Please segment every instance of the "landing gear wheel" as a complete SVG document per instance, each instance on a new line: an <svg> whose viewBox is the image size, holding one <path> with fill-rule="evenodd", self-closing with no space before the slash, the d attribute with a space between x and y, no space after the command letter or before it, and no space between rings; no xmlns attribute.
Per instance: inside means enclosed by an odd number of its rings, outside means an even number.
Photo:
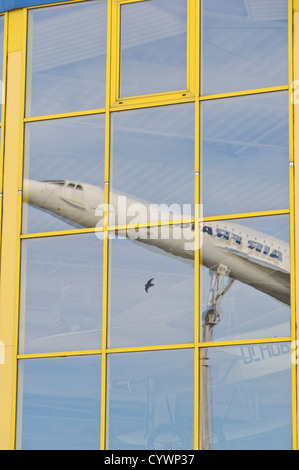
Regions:
<svg viewBox="0 0 299 470"><path fill-rule="evenodd" d="M185 440L181 433L177 431L177 427L173 425L169 424L164 424L166 425L157 426L148 438L146 446L147 450L182 450L186 448L185 444Z"/></svg>

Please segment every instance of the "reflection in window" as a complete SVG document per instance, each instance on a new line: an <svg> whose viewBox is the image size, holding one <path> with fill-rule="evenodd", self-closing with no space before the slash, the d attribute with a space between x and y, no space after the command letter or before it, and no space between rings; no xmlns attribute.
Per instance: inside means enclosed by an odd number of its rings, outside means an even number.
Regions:
<svg viewBox="0 0 299 470"><path fill-rule="evenodd" d="M289 205L289 131L288 91L250 96L208 101L201 104L202 168L202 199L204 216L209 216L270 210L287 209Z"/></svg>
<svg viewBox="0 0 299 470"><path fill-rule="evenodd" d="M153 0L149 2L132 3L121 6L121 50L120 93L121 97L161 92L186 89L187 12L187 0Z"/></svg>
<svg viewBox="0 0 299 470"><path fill-rule="evenodd" d="M112 116L113 140L112 173L112 182L113 192L119 192L139 202L150 204L165 204L174 208L177 214L176 219L188 218L193 211L194 193L194 104L184 104L115 113Z"/></svg>
<svg viewBox="0 0 299 470"><path fill-rule="evenodd" d="M281 215L237 220L205 222L202 227L202 257L203 267L201 273L202 310L203 314L203 339L207 341L213 340L225 340L280 337L290 336L290 256L289 233L289 215Z"/></svg>
<svg viewBox="0 0 299 470"><path fill-rule="evenodd" d="M109 331L110 347L192 343L193 339L194 305L194 240L190 229L175 226L169 227L146 229L138 233L134 230L129 232L127 239L118 238L110 241L110 312Z"/></svg>
<svg viewBox="0 0 299 470"><path fill-rule="evenodd" d="M100 0L93 0L81 4L58 6L33 10L29 11L28 28L29 45L27 64L26 116L50 115L55 114L101 108L105 107L106 53L106 1Z"/></svg>
<svg viewBox="0 0 299 470"><path fill-rule="evenodd" d="M98 240L94 233L65 237L55 237L27 240L22 241L20 314L19 349L20 353L34 353L41 352L89 350L101 348L102 282L102 242Z"/></svg>
<svg viewBox="0 0 299 470"><path fill-rule="evenodd" d="M101 361L99 356L85 356L81 357L55 358L26 360L19 362L17 416L17 449L29 450L100 450L100 408L101 386Z"/></svg>
<svg viewBox="0 0 299 470"><path fill-rule="evenodd" d="M101 114L96 116L87 116L27 123L25 128L24 167L24 196L22 218L22 233L44 232L48 231L87 227L94 227L96 222L94 218L97 206L103 202L101 196L104 180L105 130L105 116ZM84 183L91 185L86 195L82 190ZM98 191L99 196L93 197L94 191ZM76 185L79 190L74 192Z"/></svg>
<svg viewBox="0 0 299 470"><path fill-rule="evenodd" d="M215 347L202 351L201 356L203 379L201 390L201 398L202 410L209 410L209 414L203 422L202 443L205 450L290 450L292 446L291 349L289 342L288 343L260 344L221 348Z"/></svg>
<svg viewBox="0 0 299 470"><path fill-rule="evenodd" d="M231 0L202 0L202 57L201 94L211 94L279 86L288 84L288 2L284 0Z"/></svg>
<svg viewBox="0 0 299 470"><path fill-rule="evenodd" d="M154 449L169 450L192 449L193 445L193 350L176 350L155 352L115 354L109 356L109 400L108 404L109 420L107 427L109 431L108 442L108 448L115 450L135 450Z"/></svg>
<svg viewBox="0 0 299 470"><path fill-rule="evenodd" d="M64 186L66 183L66 181L62 180L61 181L51 180L45 180L42 182L50 183L54 184L58 186Z"/></svg>

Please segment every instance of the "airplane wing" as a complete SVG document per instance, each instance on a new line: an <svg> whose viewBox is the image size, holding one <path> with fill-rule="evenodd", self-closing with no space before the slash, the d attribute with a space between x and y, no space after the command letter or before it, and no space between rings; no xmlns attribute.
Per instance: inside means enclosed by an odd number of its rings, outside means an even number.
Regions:
<svg viewBox="0 0 299 470"><path fill-rule="evenodd" d="M290 272L271 263L242 252L225 246L217 246L217 249L223 253L226 256L225 263L230 271L230 277L251 286L256 289L273 297L287 305L290 305Z"/></svg>

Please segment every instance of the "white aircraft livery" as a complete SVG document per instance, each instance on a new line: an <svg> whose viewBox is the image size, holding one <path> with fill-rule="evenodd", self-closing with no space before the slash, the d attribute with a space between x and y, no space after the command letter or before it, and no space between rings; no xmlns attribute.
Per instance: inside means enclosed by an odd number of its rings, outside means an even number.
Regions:
<svg viewBox="0 0 299 470"><path fill-rule="evenodd" d="M231 221L200 222L200 254L201 263L207 268L216 272L221 267L231 280L237 280L273 297L285 304L290 305L290 258L289 245L282 240ZM104 202L104 189L95 186L78 182L61 180L45 181L25 180L23 190L24 202L64 219L69 223L88 228L103 226ZM193 223L188 224L174 224L166 227L125 230L119 230L118 235L129 237L138 242L146 244L190 262L194 262L194 238L195 228ZM109 203L109 216L113 217L111 225L119 227L130 224L134 225L161 220L170 220L169 213L163 207L145 204L119 194L111 193ZM177 219L173 213L173 221Z"/></svg>

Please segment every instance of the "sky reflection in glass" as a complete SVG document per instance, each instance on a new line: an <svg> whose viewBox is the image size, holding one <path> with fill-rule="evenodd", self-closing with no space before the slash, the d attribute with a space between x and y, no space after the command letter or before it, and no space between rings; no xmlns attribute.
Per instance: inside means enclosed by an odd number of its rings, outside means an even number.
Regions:
<svg viewBox="0 0 299 470"><path fill-rule="evenodd" d="M194 263L193 259L188 260L177 257L151 246L130 240L117 239L111 240L110 251L110 288L109 347L136 346L189 343L193 341L194 308ZM154 285L146 293L145 286L152 277ZM165 239L165 245L171 245Z"/></svg>
<svg viewBox="0 0 299 470"><path fill-rule="evenodd" d="M288 2L284 0L202 0L202 59L201 82L201 94L206 95L286 85L288 84Z"/></svg>
<svg viewBox="0 0 299 470"><path fill-rule="evenodd" d="M88 2L44 8L29 11L28 25L29 43L27 63L26 104L26 116L33 116L48 115L102 108L105 107L106 79L106 36L107 10L106 1L93 0Z"/></svg>
<svg viewBox="0 0 299 470"><path fill-rule="evenodd" d="M18 401L17 406L18 410L16 447L20 450L100 450L100 409L101 387L101 357L96 355L92 356L24 360L19 362L18 381Z"/></svg>
<svg viewBox="0 0 299 470"><path fill-rule="evenodd" d="M19 353L28 353L79 350L101 349L102 289L102 241L98 240L94 234L83 234L66 237L55 237L27 240L22 240L22 260L21 283L19 347Z"/></svg>
<svg viewBox="0 0 299 470"><path fill-rule="evenodd" d="M108 433L108 450L123 450L166 449L179 450L193 448L193 407L194 355L192 350L175 350L173 351L157 351L137 353L115 354L109 356L109 386L108 409L109 423L107 427Z"/></svg>
<svg viewBox="0 0 299 470"><path fill-rule="evenodd" d="M187 43L187 0L152 0L148 2L143 2L121 5L121 29L120 88L120 96L122 97L186 89L186 65Z"/></svg>
<svg viewBox="0 0 299 470"><path fill-rule="evenodd" d="M149 204L156 204L179 205L177 219L181 219L184 212L184 218L188 218L194 209L194 104L183 104L181 105L167 106L116 113L112 114L112 155L111 176L113 192L120 193L137 201Z"/></svg>
<svg viewBox="0 0 299 470"><path fill-rule="evenodd" d="M210 449L215 450L292 450L292 444L291 351L289 343L276 343L272 344L260 344L221 348L210 348L202 353L208 357L208 404L210 416Z"/></svg>
<svg viewBox="0 0 299 470"><path fill-rule="evenodd" d="M279 92L266 94L201 102L201 118L200 131L202 138L202 185L201 192L203 207L203 215L207 216L284 209L289 208L289 159L288 92Z"/></svg>

